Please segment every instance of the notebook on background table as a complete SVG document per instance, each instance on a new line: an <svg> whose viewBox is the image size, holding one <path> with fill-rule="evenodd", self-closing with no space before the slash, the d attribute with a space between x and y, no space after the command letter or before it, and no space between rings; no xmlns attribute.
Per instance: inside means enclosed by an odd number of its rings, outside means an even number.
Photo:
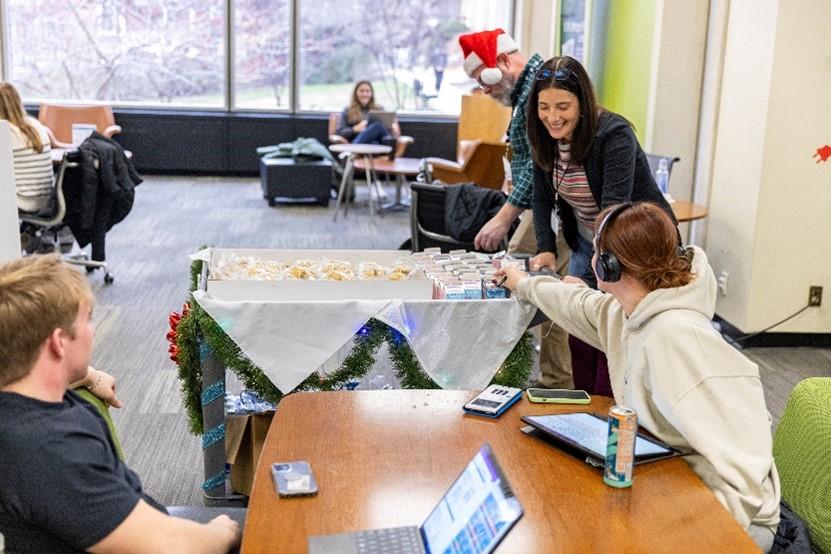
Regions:
<svg viewBox="0 0 831 554"><path fill-rule="evenodd" d="M462 554L486 554L492 552L524 513L489 445L485 444L470 462L444 495L421 526L400 527L331 535L311 536L308 540L308 554L419 553L437 553L452 552Z"/></svg>

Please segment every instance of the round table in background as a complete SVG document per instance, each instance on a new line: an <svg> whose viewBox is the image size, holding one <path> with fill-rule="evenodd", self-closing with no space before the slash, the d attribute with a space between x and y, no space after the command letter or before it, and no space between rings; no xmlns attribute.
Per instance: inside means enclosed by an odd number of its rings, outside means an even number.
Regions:
<svg viewBox="0 0 831 554"><path fill-rule="evenodd" d="M363 160L369 192L370 214L374 216L376 199L372 197L374 188L376 197L380 198L380 185L376 178L373 159L375 156L388 155L392 152L392 148L386 145L345 143L329 145L330 152L346 157L344 172L339 189L333 220L336 221L340 206L344 205L344 216L348 215L348 205L347 201L353 191L354 185L352 178L356 161Z"/></svg>
<svg viewBox="0 0 831 554"><path fill-rule="evenodd" d="M402 199L402 189L407 183L407 178L413 178L419 174L422 159L414 158L399 157L392 160L384 158L376 159L372 160L373 166L375 172L394 176L396 189L395 196L395 200L391 203L382 206L382 211L391 211L409 209L409 203ZM365 170L367 165L364 159L358 159L353 163L356 170Z"/></svg>

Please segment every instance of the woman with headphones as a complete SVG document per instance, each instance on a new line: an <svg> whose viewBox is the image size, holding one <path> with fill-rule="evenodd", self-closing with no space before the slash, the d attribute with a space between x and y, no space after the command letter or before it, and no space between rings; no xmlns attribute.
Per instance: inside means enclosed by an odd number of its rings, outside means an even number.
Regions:
<svg viewBox="0 0 831 554"><path fill-rule="evenodd" d="M535 177L532 202L538 254L529 262L532 270L548 267L554 270L556 263L556 230L551 227L551 212L556 210L564 237L572 252L569 264L569 274L584 280L592 287L596 286L590 263L593 252L592 240L596 215L605 207L627 201L647 201L656 203L672 215L671 208L656 185L645 154L639 144L630 123L621 116L603 109L598 105L591 80L581 63L568 56L551 58L538 69L527 107L527 131L535 166Z"/></svg>
<svg viewBox="0 0 831 554"><path fill-rule="evenodd" d="M596 219L595 254L591 263L600 291L588 287L584 281L567 277L563 282L551 277L529 277L514 267L502 271L506 287L516 292L519 299L537 305L552 321L574 335L606 353L615 403L636 409L640 425L661 440L684 453L686 461L765 553L771 548L779 519L780 487L772 452L771 421L765 402L757 366L724 341L711 325L716 299L716 281L704 251L696 247L681 248L675 224L665 210L651 203L624 203L604 209Z"/></svg>

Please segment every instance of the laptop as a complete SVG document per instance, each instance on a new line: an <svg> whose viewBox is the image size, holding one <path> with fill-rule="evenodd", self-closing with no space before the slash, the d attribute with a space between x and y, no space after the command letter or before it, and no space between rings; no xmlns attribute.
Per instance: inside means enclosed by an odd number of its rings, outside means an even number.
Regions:
<svg viewBox="0 0 831 554"><path fill-rule="evenodd" d="M369 122L379 121L386 129L390 130L396 117L396 112L376 111L372 111L369 115Z"/></svg>
<svg viewBox="0 0 831 554"><path fill-rule="evenodd" d="M421 526L400 527L331 535L311 536L308 540L308 553L312 554L437 553L476 554L492 552L522 516L523 511L496 459L489 445L485 443L445 494Z"/></svg>
<svg viewBox="0 0 831 554"><path fill-rule="evenodd" d="M521 420L528 424L522 431L560 447L567 452L585 460L589 464L602 467L605 461L608 436L608 420L602 416L586 412L523 416ZM681 455L678 451L652 437L646 437L639 429L635 446L634 464L656 461Z"/></svg>

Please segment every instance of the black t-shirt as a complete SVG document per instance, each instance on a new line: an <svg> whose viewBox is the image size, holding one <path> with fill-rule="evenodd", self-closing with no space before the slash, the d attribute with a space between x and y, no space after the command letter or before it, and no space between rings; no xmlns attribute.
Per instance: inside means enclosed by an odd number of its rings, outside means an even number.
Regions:
<svg viewBox="0 0 831 554"><path fill-rule="evenodd" d="M4 536L7 554L22 552L72 552L83 551L106 537L122 523L142 498L156 508L164 511L163 507L143 493L139 477L119 459L104 420L91 405L69 390L61 403L50 403L7 392L0 392L0 530Z"/></svg>

